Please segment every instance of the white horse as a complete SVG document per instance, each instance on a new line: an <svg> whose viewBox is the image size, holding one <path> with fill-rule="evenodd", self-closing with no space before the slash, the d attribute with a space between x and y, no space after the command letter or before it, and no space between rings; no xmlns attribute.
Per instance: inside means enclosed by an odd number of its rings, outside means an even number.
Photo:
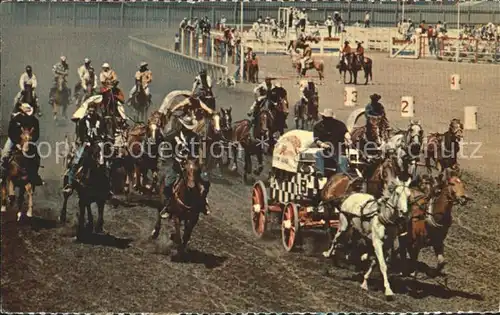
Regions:
<svg viewBox="0 0 500 315"><path fill-rule="evenodd" d="M335 254L335 250L339 239L343 233L347 231L351 226L363 236L371 239L376 258L372 258L371 264L368 270L364 276L364 280L361 286L363 289L368 290L367 281L377 261L384 280L385 295L387 299L392 299L394 294L391 288L388 280L386 263L383 250L384 240L388 244L393 244L395 233L389 233L388 229L395 226L396 221L406 215L408 211L408 198L410 194L409 186L411 179L403 182L397 178L392 181L384 192L384 196L377 200L371 195L362 193L356 193L352 194L345 199L341 205L340 210L340 225L329 249L322 254L327 258Z"/></svg>
<svg viewBox="0 0 500 315"><path fill-rule="evenodd" d="M395 135L390 138L387 142L382 144L381 151L385 154L389 152L393 152L396 153L398 165L401 171L407 172L408 175L413 178L416 174L416 161L418 160L423 142L423 129L420 121L415 121L411 120L407 130L398 130Z"/></svg>

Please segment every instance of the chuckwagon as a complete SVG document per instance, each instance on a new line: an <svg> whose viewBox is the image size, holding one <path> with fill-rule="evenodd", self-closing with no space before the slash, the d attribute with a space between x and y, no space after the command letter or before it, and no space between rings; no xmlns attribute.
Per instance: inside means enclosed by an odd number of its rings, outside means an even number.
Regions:
<svg viewBox="0 0 500 315"><path fill-rule="evenodd" d="M285 250L290 251L294 249L302 229L336 229L339 223L337 210L322 206L319 195L328 180L326 176L316 175L316 154L321 150L314 144L312 131L292 130L280 137L274 149L273 154L272 168L267 181L267 185L262 181L258 181L253 185L251 214L252 226L254 233L258 238L262 238L268 231L268 225L272 217L276 217L281 226L282 242ZM349 160L355 163L358 159L358 151L349 151Z"/></svg>

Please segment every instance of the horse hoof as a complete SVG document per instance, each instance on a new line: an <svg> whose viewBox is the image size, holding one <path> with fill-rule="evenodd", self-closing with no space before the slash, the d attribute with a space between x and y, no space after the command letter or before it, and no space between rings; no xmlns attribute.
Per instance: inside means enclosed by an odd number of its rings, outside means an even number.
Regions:
<svg viewBox="0 0 500 315"><path fill-rule="evenodd" d="M158 238L159 234L159 230L155 229L151 232L150 238L153 240L156 240Z"/></svg>
<svg viewBox="0 0 500 315"><path fill-rule="evenodd" d="M18 212L17 215L17 222L21 222L24 218L24 216L22 212Z"/></svg>

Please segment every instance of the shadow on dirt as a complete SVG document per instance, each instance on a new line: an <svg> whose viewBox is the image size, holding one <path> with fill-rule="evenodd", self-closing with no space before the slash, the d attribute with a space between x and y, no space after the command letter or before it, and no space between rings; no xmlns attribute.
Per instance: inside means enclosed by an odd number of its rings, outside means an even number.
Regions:
<svg viewBox="0 0 500 315"><path fill-rule="evenodd" d="M134 240L129 238L119 238L109 234L99 234L93 233L91 234L87 234L83 235L78 238L77 242L90 245L98 245L117 248L120 249L126 249L130 247L130 243Z"/></svg>
<svg viewBox="0 0 500 315"><path fill-rule="evenodd" d="M195 250L188 250L183 256L176 255L171 258L173 262L183 263L202 264L208 269L216 268L222 266L225 261L229 258L225 256L219 256L212 254L205 253L201 251Z"/></svg>

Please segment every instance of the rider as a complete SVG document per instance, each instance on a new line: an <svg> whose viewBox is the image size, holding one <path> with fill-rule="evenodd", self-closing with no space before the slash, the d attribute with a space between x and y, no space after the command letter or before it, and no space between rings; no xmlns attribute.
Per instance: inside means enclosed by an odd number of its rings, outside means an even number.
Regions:
<svg viewBox="0 0 500 315"><path fill-rule="evenodd" d="M168 218L168 209L170 201L173 196L173 186L182 173L182 162L188 158L194 159L198 159L200 150L201 140L199 136L193 131L197 126L198 122L190 116L185 116L178 119L182 125L181 130L176 130L172 129L165 137L165 141L171 144L175 151L173 155L173 167L168 168L168 171L165 180L164 194L165 198L164 207L160 213L163 218ZM206 173L202 172L200 175L201 183L201 187L198 187L206 204L202 211L205 214L209 214L207 197L210 186Z"/></svg>
<svg viewBox="0 0 500 315"><path fill-rule="evenodd" d="M97 107L96 103L90 103L87 109L87 115L77 122L77 134L80 144L80 146L77 151L68 172L68 183L63 190L64 193L71 193L74 187L73 186L74 178L80 166L80 162L85 160L86 155L88 154L87 149L89 147L96 142L103 141L105 132L104 129L104 122L96 111Z"/></svg>
<svg viewBox="0 0 500 315"><path fill-rule="evenodd" d="M67 78L69 74L69 65L67 64L67 60L65 56L61 56L60 61L53 66L52 70L54 74L54 84L52 88L51 89L49 99L49 104L52 104L54 101L55 92L57 89L57 83L58 81L62 76L64 84L67 82Z"/></svg>
<svg viewBox="0 0 500 315"><path fill-rule="evenodd" d="M298 118L299 112L299 108L302 106L307 106L308 102L315 97L316 97L317 91L313 79L308 79L310 80L301 80L299 84L299 94L300 98L299 100L295 105L295 120L297 121L299 117Z"/></svg>
<svg viewBox="0 0 500 315"><path fill-rule="evenodd" d="M311 61L312 51L312 50L309 44L307 43L304 44L305 48L302 55L302 59L300 60L301 68L301 76L305 76L306 72L306 63L310 61Z"/></svg>
<svg viewBox="0 0 500 315"><path fill-rule="evenodd" d="M335 161L338 167L338 172L347 173L349 169L348 166L348 159L344 154L346 145L349 145L351 141L351 137L345 124L341 121L334 118L334 114L332 109L325 109L321 114L322 120L313 126L313 135L316 145L325 150L317 152L316 157L317 172L319 176L325 176L325 159Z"/></svg>
<svg viewBox="0 0 500 315"><path fill-rule="evenodd" d="M364 66L364 48L362 46L363 42L356 41L357 45L357 47L355 53L357 57L358 55L359 61L360 61L362 66Z"/></svg>
<svg viewBox="0 0 500 315"><path fill-rule="evenodd" d="M88 74L90 67L91 69L91 61L88 57L84 59L84 64L80 66L77 70L78 76L80 80L75 86L75 94L77 94L82 88L85 92L86 88L85 87L87 86L85 78L90 76Z"/></svg>
<svg viewBox="0 0 500 315"><path fill-rule="evenodd" d="M213 98L212 85L212 80L210 76L209 77L204 69L200 71L198 76L196 76L193 85L192 92L191 96L173 107L169 112L168 117L173 112L186 106L188 106L194 109L198 109L199 108L205 111L208 115L212 115L215 110L215 102ZM211 98L208 103L208 97L212 97ZM208 124L205 126L208 127Z"/></svg>
<svg viewBox="0 0 500 315"><path fill-rule="evenodd" d="M29 103L24 103L19 107L20 111L13 114L8 126L8 138L3 148L0 165L1 180L5 180L7 166L13 148L19 145L19 140L22 133L22 129L33 129L31 142L34 143L38 141L40 132L38 119L33 114L33 108ZM35 153L36 162L28 172L32 184L37 186L44 184L38 173L38 169L40 161L37 153Z"/></svg>
<svg viewBox="0 0 500 315"><path fill-rule="evenodd" d="M129 93L129 98L128 102L130 103L133 96L137 89L137 83L139 82L142 86L145 92L148 97L148 101L150 104L151 100L151 96L150 92L149 85L152 81L152 74L151 70L148 69L148 63L144 62L140 62L139 70L135 73L135 82L136 82Z"/></svg>
<svg viewBox="0 0 500 315"><path fill-rule="evenodd" d="M33 107L37 109L38 116L42 114L38 105L38 98L35 92L37 85L37 78L33 73L31 65L26 65L25 72L21 74L19 81L20 92L16 96L14 101L15 107L14 113L20 109L16 106L20 106L20 102L25 91L25 86L32 86L33 96L34 102Z"/></svg>
<svg viewBox="0 0 500 315"><path fill-rule="evenodd" d="M343 61L346 65L347 63L346 56L353 52L352 51L352 50L349 44L350 44L349 41L345 41L344 44L344 45L341 50L341 61Z"/></svg>
<svg viewBox="0 0 500 315"><path fill-rule="evenodd" d="M123 103L125 98L122 91L117 87L118 81L116 73L110 66L109 63L105 62L102 66L102 70L99 76L99 78L101 85L101 92L104 92L109 90L113 88L116 90L116 95L119 101Z"/></svg>
<svg viewBox="0 0 500 315"><path fill-rule="evenodd" d="M379 127L380 133L383 139L387 138L385 135L389 128L389 124L386 115L385 109L383 105L379 101L381 98L381 96L377 94L374 94L370 96L371 101L367 104L365 108L366 126L367 130L369 129L371 124L376 123L380 123Z"/></svg>
<svg viewBox="0 0 500 315"><path fill-rule="evenodd" d="M260 109L266 102L269 98L271 91L276 87L272 82L273 78L268 75L265 78L264 82L258 85L253 91L256 97L256 99L252 105L247 113L248 116L252 116L256 119L258 112L259 114Z"/></svg>

